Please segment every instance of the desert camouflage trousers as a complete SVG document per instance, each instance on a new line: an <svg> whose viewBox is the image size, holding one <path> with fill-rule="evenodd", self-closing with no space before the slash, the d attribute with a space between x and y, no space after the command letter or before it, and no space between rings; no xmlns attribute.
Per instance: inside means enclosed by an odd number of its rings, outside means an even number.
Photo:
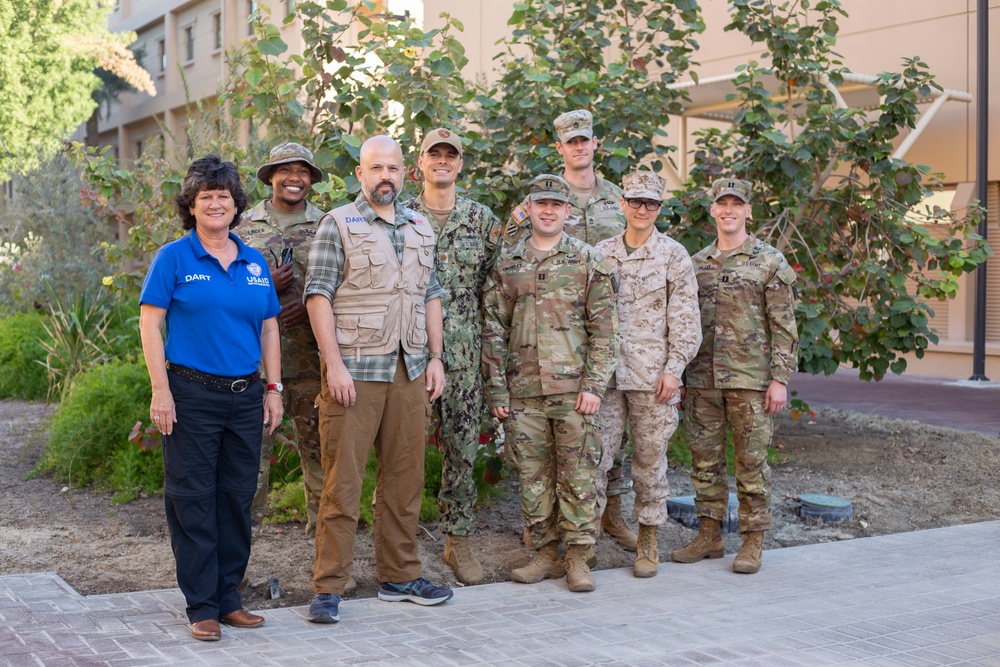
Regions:
<svg viewBox="0 0 1000 667"><path fill-rule="evenodd" d="M697 514L722 521L726 518L728 501L726 450L727 429L732 429L734 449L734 466L739 504L739 532L769 530L773 521L770 510L771 488L770 471L766 458L772 435L772 418L764 408L765 392L749 390L688 389L684 405L685 432L692 456L691 480L695 490Z"/></svg>
<svg viewBox="0 0 1000 667"><path fill-rule="evenodd" d="M537 550L551 542L558 542L561 532L567 545L592 545L596 538L596 475L601 453L596 415L583 415L575 411L577 392L555 395L511 400L510 415L505 425L519 477L522 515L533 547Z"/></svg>
<svg viewBox="0 0 1000 667"><path fill-rule="evenodd" d="M316 399L320 391L319 357L313 354L311 367L303 365L296 369L298 373L284 382L285 394L284 398L286 413L291 416L297 449L300 456L307 513L306 535L312 537L315 532L320 497L323 486L323 479ZM256 536L263 522L266 511L269 475L275 437L267 435L266 428L262 438L260 463L257 482L257 488L251 508L252 533Z"/></svg>
<svg viewBox="0 0 1000 667"><path fill-rule="evenodd" d="M474 509L477 498L477 491L473 475L473 469L478 449L483 413L484 398L482 377L477 367L446 372L446 389L438 401L432 404L439 426L438 440L443 451L443 461L441 487L438 497L440 513L439 526L442 533L463 536L471 535L476 527Z"/></svg>
<svg viewBox="0 0 1000 667"><path fill-rule="evenodd" d="M655 391L624 391L610 389L605 392L599 413L600 437L603 449L597 475L598 517L603 514L607 500L608 474L622 446L627 421L631 423L632 455L632 479L636 494L632 518L644 525L659 526L667 521L666 501L669 497L668 469L666 452L668 441L678 426L678 411L676 405L657 404Z"/></svg>

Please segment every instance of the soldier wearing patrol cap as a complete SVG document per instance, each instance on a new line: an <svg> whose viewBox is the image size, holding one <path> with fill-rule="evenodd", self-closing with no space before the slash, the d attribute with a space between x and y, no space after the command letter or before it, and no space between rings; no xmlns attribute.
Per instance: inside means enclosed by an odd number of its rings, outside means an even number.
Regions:
<svg viewBox="0 0 1000 667"><path fill-rule="evenodd" d="M745 225L750 213L751 184L737 178L722 178L712 183L710 212L716 223L717 240L693 256L698 286L703 340L699 352L686 369L685 430L693 459L691 475L700 522L699 533L689 544L671 554L672 561L686 563L725 555L720 526L728 507L725 448L727 429L732 428L739 507L739 531L743 536L743 544L733 563L733 571L752 575L761 567L763 535L772 524L770 472L765 459L772 436L773 416L787 406L787 384L797 367L797 331L795 319L795 274L780 251L749 234Z"/></svg>
<svg viewBox="0 0 1000 667"><path fill-rule="evenodd" d="M633 517L640 526L634 570L635 577L655 577L659 564L656 531L667 519L666 504L669 494L666 450L669 439L678 426L679 383L685 367L698 351L702 336L698 305L698 288L689 254L683 246L654 228L662 202L665 179L650 171L634 171L623 178L624 194L620 204L628 223L624 233L598 243L596 248L614 266L619 283L617 296L621 353L615 375L602 403L600 414L602 456L597 477L599 513L603 508L608 473L623 437L627 419L631 424L633 452L632 475L636 493Z"/></svg>
<svg viewBox="0 0 1000 667"><path fill-rule="evenodd" d="M564 232L571 194L569 185L558 176L542 174L531 181L527 209L531 222L531 234L503 252L490 275L484 292L485 332L482 357L487 386L487 401L493 416L505 420L507 438L519 473L522 512L536 557L526 566L511 571L512 580L533 583L565 574L571 592L594 591L595 583L586 561L596 538L596 473L601 453L597 433L597 412L618 358L617 325L612 269L594 248ZM559 554L560 532L568 545L564 565Z"/></svg>
<svg viewBox="0 0 1000 667"><path fill-rule="evenodd" d="M445 314L443 360L448 390L432 407L438 414L439 439L444 455L439 503L441 532L447 535L443 558L461 582L468 585L481 583L484 570L470 549L469 537L475 530L474 508L477 496L473 467L479 446L480 425L483 413L483 384L480 372L483 326L480 305L483 285L502 248L502 223L489 208L457 194L456 183L463 165L462 139L449 129L439 128L426 133L421 145L417 164L423 176L423 192L403 205L420 213L432 223L436 234L435 269L443 289L442 308Z"/></svg>
<svg viewBox="0 0 1000 667"><path fill-rule="evenodd" d="M584 108L562 113L553 123L557 134L556 149L563 158L564 166L563 177L570 188L570 213L565 224L565 233L591 245L622 233L625 228L625 218L620 206L622 191L618 186L600 177L594 169L594 157L599 141L594 132L592 114ZM622 498L630 491L631 483L624 471L623 465L626 448L622 446L608 475L607 500L606 510L601 516L601 528L627 550L635 552L637 537L624 520L622 514ZM525 199L512 211L504 227L504 240L512 246L531 230Z"/></svg>
<svg viewBox="0 0 1000 667"><path fill-rule="evenodd" d="M291 417L302 468L307 513L306 534L311 537L315 532L318 504L323 482L315 398L319 392L318 350L302 300L302 292L309 248L323 213L307 200L312 185L323 180L325 174L315 163L312 152L298 143L288 142L275 146L270 152L269 161L257 170L258 180L272 188L272 195L245 213L238 230L244 242L274 259L272 276L282 307L278 320L281 337L284 385L268 389L283 393L288 413ZM252 521L254 537L259 533L266 509L269 470L274 438L267 435L266 428L262 444L257 490L252 507Z"/></svg>

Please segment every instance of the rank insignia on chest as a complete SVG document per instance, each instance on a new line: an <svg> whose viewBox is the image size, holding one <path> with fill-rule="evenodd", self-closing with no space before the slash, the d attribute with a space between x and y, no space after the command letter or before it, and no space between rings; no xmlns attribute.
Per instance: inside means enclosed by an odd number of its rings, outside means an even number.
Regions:
<svg viewBox="0 0 1000 667"><path fill-rule="evenodd" d="M537 274L537 280L542 281L546 280L547 276L547 272L541 272Z"/></svg>
<svg viewBox="0 0 1000 667"><path fill-rule="evenodd" d="M722 275L720 279L720 282L724 283L728 283L729 281L729 276L727 275Z"/></svg>

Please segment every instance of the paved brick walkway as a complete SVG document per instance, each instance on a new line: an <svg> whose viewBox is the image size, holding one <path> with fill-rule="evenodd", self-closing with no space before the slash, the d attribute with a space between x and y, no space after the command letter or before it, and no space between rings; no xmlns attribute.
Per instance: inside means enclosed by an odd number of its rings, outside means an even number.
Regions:
<svg viewBox="0 0 1000 667"><path fill-rule="evenodd" d="M503 583L458 590L453 601L431 608L366 599L344 602L338 626L316 626L305 621L302 607L266 611L267 625L254 631L226 628L221 642L203 643L192 640L183 616L183 599L177 590L81 597L54 574L0 576L0 665L367 665L632 665L867 665L1000 665L1000 521L848 541L766 551L764 569L750 577L731 573L732 557L689 565L665 563L654 580L634 579L629 569L598 571L596 593L569 594L562 579L534 585Z"/></svg>

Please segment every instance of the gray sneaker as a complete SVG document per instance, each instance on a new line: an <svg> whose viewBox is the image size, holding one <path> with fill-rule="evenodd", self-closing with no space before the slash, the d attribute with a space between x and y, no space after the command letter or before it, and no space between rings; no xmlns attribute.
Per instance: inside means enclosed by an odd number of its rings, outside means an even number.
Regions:
<svg viewBox="0 0 1000 667"><path fill-rule="evenodd" d="M424 578L419 578L411 581L400 583L393 583L385 582L380 584L381 588L378 593L378 599L385 601L408 601L425 606L435 605L446 601L452 598L453 590L436 586Z"/></svg>
<svg viewBox="0 0 1000 667"><path fill-rule="evenodd" d="M341 601L341 596L336 594L318 593L313 596L309 609L308 621L315 623L322 623L327 624L336 623L340 621L339 610L339 604Z"/></svg>

